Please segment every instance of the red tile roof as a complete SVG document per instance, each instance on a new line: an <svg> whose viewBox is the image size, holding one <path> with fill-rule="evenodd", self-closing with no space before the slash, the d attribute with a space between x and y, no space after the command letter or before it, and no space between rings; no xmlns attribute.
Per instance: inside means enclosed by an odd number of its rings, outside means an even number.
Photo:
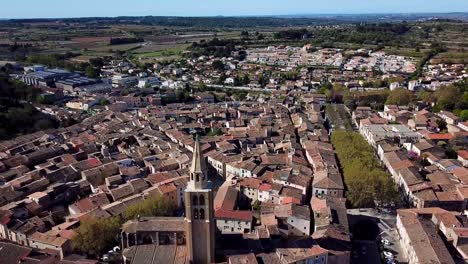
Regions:
<svg viewBox="0 0 468 264"><path fill-rule="evenodd" d="M261 184L259 187L259 191L270 191L272 187L270 184L268 184L264 183L266 184Z"/></svg>
<svg viewBox="0 0 468 264"><path fill-rule="evenodd" d="M427 138L431 140L450 140L454 138L454 136L453 135L449 133L444 133L446 134L431 134L427 135Z"/></svg>
<svg viewBox="0 0 468 264"><path fill-rule="evenodd" d="M299 199L291 197L286 197L282 199L282 204L289 204L293 203L299 205L301 205L301 201Z"/></svg>
<svg viewBox="0 0 468 264"><path fill-rule="evenodd" d="M231 210L220 209L216 211L215 212L215 218L224 219L231 219L247 221L251 221L252 219L252 213L251 211Z"/></svg>
<svg viewBox="0 0 468 264"><path fill-rule="evenodd" d="M458 156L466 160L468 160L468 151L466 150L462 150L457 152Z"/></svg>

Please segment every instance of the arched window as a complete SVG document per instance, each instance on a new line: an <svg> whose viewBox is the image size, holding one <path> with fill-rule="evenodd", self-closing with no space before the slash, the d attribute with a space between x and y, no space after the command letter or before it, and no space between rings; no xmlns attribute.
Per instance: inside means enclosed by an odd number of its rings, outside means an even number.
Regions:
<svg viewBox="0 0 468 264"><path fill-rule="evenodd" d="M199 178L199 174L197 172L196 176L196 180L194 181L199 182L200 181Z"/></svg>
<svg viewBox="0 0 468 264"><path fill-rule="evenodd" d="M199 213L198 209L194 209L194 213L193 211L194 215L193 218L195 219L199 219Z"/></svg>
<svg viewBox="0 0 468 264"><path fill-rule="evenodd" d="M204 195L200 195L199 200L199 205L203 206L204 204L205 206L205 200Z"/></svg>
<svg viewBox="0 0 468 264"><path fill-rule="evenodd" d="M200 219L205 219L205 213L204 209L200 209Z"/></svg>
<svg viewBox="0 0 468 264"><path fill-rule="evenodd" d="M192 198L192 205L198 205L198 197L194 195Z"/></svg>

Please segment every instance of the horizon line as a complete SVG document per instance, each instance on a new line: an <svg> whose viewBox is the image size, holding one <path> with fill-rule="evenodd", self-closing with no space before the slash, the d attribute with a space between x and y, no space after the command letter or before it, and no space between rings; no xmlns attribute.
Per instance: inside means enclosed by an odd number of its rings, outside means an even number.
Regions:
<svg viewBox="0 0 468 264"><path fill-rule="evenodd" d="M383 12L355 13L351 12L349 13L326 13L292 14L286 14L254 15L126 15L104 16L93 16L59 17L27 17L5 18L0 18L0 20L46 20L55 19L59 20L64 19L75 19L98 18L126 18L124 17L133 18L153 17L157 17L186 18L235 18L256 17L260 18L277 17L286 17L291 19L295 17L300 18L305 18L308 16L358 16L381 15L405 15L409 16L414 15L440 15L463 14L467 14L468 16L468 11L439 12L417 12Z"/></svg>

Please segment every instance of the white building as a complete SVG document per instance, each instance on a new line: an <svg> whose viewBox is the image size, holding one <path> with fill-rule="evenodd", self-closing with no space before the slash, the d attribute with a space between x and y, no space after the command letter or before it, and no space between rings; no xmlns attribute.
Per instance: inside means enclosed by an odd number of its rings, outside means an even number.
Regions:
<svg viewBox="0 0 468 264"><path fill-rule="evenodd" d="M141 88L151 88L156 86L161 85L161 81L156 77L148 77L150 78L140 79L138 82L138 87Z"/></svg>

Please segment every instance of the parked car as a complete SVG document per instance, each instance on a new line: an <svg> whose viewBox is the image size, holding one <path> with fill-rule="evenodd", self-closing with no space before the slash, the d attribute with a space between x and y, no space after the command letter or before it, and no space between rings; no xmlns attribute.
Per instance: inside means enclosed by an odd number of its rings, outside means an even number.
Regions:
<svg viewBox="0 0 468 264"><path fill-rule="evenodd" d="M393 259L393 257L394 257L392 253L387 251L384 251L383 253L385 257L385 258L389 259Z"/></svg>
<svg viewBox="0 0 468 264"><path fill-rule="evenodd" d="M381 242L384 246L390 246L390 241L386 239L382 239Z"/></svg>

